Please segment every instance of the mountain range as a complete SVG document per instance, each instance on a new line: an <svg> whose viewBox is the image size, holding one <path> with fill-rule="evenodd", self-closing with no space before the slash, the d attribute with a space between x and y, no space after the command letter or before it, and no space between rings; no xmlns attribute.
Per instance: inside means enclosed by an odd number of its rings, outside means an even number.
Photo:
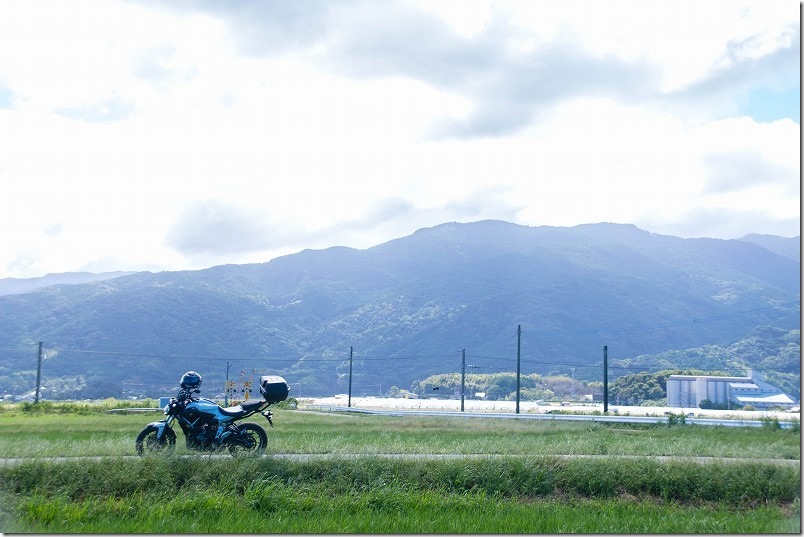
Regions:
<svg viewBox="0 0 804 537"><path fill-rule="evenodd" d="M303 251L259 264L217 266L205 270L113 275L81 283L50 285L0 297L0 391L18 390L36 376L37 342L42 342L46 352L41 374L51 389L120 392L174 390L180 374L191 368L201 373L210 392L222 392L225 378L241 380L262 372L284 375L298 396L347 392L351 367L354 393L380 393L392 385L404 388L429 375L466 370L476 372L515 371L518 356L522 372L562 373L589 380L602 379L603 345L613 361L709 345L728 346L763 327L786 331L800 330L800 240L754 234L741 240L687 239L650 233L631 225L602 223L568 227L529 227L498 221L441 224L364 250L341 247ZM748 368L764 358L747 355L735 358Z"/></svg>
<svg viewBox="0 0 804 537"><path fill-rule="evenodd" d="M67 284L72 285L105 280L126 275L134 274L134 272L115 271L117 272L95 273L83 272L52 273L41 277L33 278L4 278L0 279L0 296L15 294L20 294L44 287L55 285Z"/></svg>

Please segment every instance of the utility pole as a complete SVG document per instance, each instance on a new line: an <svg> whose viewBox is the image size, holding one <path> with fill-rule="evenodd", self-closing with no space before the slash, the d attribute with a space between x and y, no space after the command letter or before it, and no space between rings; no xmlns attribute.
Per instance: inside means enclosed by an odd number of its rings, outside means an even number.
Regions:
<svg viewBox="0 0 804 537"><path fill-rule="evenodd" d="M605 415L608 411L608 365L607 346L604 346L603 349L604 354L603 365L604 369L603 384L604 412Z"/></svg>
<svg viewBox="0 0 804 537"><path fill-rule="evenodd" d="M571 397L574 402L575 399L574 380L574 374L575 368L571 366L571 381L572 379L571 386Z"/></svg>
<svg viewBox="0 0 804 537"><path fill-rule="evenodd" d="M465 383L466 362L465 357L465 348L462 351L462 365L461 388L461 412L465 411L464 410Z"/></svg>
<svg viewBox="0 0 804 537"><path fill-rule="evenodd" d="M517 361L516 384L516 414L520 414L520 372L521 344L521 325L518 325L517 340Z"/></svg>
<svg viewBox="0 0 804 537"><path fill-rule="evenodd" d="M225 387L225 392L224 390L225 397L224 406L228 407L229 405L228 395L229 393L229 377L230 363L228 360L226 364Z"/></svg>
<svg viewBox="0 0 804 537"><path fill-rule="evenodd" d="M350 346L350 350L349 371L349 377L348 400L348 407L351 408L352 381L352 374L353 352L353 346Z"/></svg>
<svg viewBox="0 0 804 537"><path fill-rule="evenodd" d="M39 341L38 346L38 356L37 373L36 384L35 399L35 403L39 402L41 387L41 368L43 356L43 352L42 351L43 347L43 343Z"/></svg>

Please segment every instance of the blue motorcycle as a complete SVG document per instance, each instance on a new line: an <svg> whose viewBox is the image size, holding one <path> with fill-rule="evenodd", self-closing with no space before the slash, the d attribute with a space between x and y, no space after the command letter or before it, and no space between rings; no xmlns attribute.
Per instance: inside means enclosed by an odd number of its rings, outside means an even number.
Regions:
<svg viewBox="0 0 804 537"><path fill-rule="evenodd" d="M267 434L261 426L253 422L237 423L259 412L266 418L273 428L272 412L266 409L271 405L286 400L289 393L289 386L283 378L278 376L260 376L260 393L264 399L244 402L230 408L223 408L212 400L195 397L200 392L201 376L192 370L182 376L180 383L181 388L176 397L171 398L164 408L165 419L149 423L140 433L135 441L136 451L140 455L150 452L173 452L176 442L176 434L172 427L174 422L178 422L185 436L187 449L201 451L216 451L226 449L233 455L261 455L267 446Z"/></svg>

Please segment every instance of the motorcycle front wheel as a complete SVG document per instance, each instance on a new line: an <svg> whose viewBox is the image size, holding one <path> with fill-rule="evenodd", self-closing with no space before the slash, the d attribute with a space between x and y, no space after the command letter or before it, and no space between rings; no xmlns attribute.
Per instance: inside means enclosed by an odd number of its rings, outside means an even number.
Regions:
<svg viewBox="0 0 804 537"><path fill-rule="evenodd" d="M267 435L264 429L256 423L244 423L237 426L240 430L240 434L228 438L228 447L229 451L232 456L241 456L246 455L255 456L263 454L267 445Z"/></svg>
<svg viewBox="0 0 804 537"><path fill-rule="evenodd" d="M176 441L176 436L174 431L167 427L161 439L157 439L158 429L153 426L148 426L138 435L135 443L137 454L142 456L146 453L172 453L175 447Z"/></svg>

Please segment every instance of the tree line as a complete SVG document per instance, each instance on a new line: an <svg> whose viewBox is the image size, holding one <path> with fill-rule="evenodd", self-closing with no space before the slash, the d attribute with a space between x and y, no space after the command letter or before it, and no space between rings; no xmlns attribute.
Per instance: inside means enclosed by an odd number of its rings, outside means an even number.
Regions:
<svg viewBox="0 0 804 537"><path fill-rule="evenodd" d="M662 406L666 404L667 396L667 378L672 375L712 375L727 376L727 372L693 369L668 369L652 373L642 372L627 375L617 378L609 387L609 400L624 405L649 405ZM582 381L563 375L553 375L528 374L520 376L520 398L524 400L565 401L579 401L596 399L603 394L603 383L599 381ZM482 398L488 400L516 400L516 375L513 371L487 374L466 374L464 384L464 397L468 399ZM461 385L461 376L458 372L430 376L412 384L410 391L420 397L431 397L448 398L460 395ZM397 396L402 393L399 388L391 387L388 396Z"/></svg>

